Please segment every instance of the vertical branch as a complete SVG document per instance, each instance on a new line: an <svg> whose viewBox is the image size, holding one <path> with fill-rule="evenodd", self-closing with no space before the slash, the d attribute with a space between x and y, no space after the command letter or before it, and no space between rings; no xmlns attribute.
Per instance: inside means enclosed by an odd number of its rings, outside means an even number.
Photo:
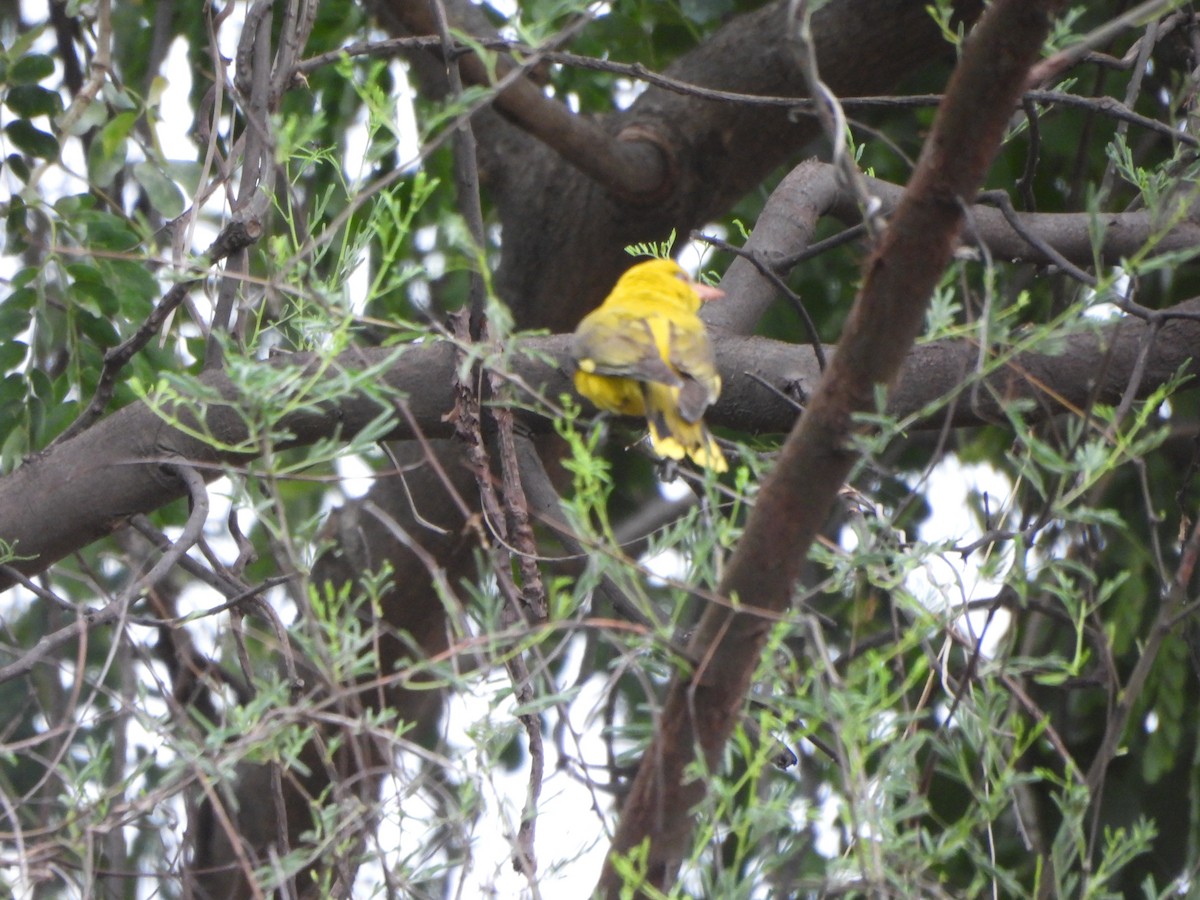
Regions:
<svg viewBox="0 0 1200 900"><path fill-rule="evenodd" d="M271 128L271 117L279 108L283 97L294 76L295 66L315 23L316 5L312 0L289 0L281 24L278 50L272 58L272 31L274 0L256 0L248 11L237 53L234 87L246 124L241 140L241 176L236 195L231 204L233 222L257 232L262 232L262 221L267 215L276 178L275 143ZM235 308L242 284L248 272L249 255L243 248L230 255L220 287L211 325L212 332L228 332L233 325ZM211 339L206 347L205 368L221 365L222 355L219 342Z"/></svg>
<svg viewBox="0 0 1200 900"><path fill-rule="evenodd" d="M235 220L247 217L257 218L266 213L266 200L270 189L272 142L269 134L271 87L271 29L273 0L256 0L248 10L236 58L237 69L234 83L246 119L246 127L242 137L241 179L231 206ZM228 332L232 326L235 306L243 281L248 272L248 253L240 249L229 257L222 280L212 320L210 340L206 348L205 368L220 367L223 357L219 340L211 338L218 332Z"/></svg>
<svg viewBox="0 0 1200 900"><path fill-rule="evenodd" d="M848 320L839 348L802 418L785 443L775 467L762 486L756 505L718 591L738 603L708 606L689 645L689 659L702 661L692 673L677 675L672 682L656 736L644 756L627 799L597 890L604 897L628 896L631 886L645 895L670 886L689 846L692 829L691 811L706 795L705 779L685 775L698 764L707 772L715 769L737 721L774 616L787 608L804 559L854 463L855 416L875 409L877 390L892 384L923 323L928 300L952 254L963 219L963 202L972 199L990 166L1060 1L999 0L991 5L968 40L902 203L865 266L865 279ZM627 884L616 862L637 852L644 861L644 874L636 885Z"/></svg>
<svg viewBox="0 0 1200 900"><path fill-rule="evenodd" d="M497 426L503 489L503 502L497 494L483 434L483 421L478 394L460 381L453 417L457 435L465 443L480 491L483 517L488 527L478 535L492 558L492 570L506 602L503 619L506 626L529 625L546 619L545 588L536 564L536 548L529 522L527 501L521 486L511 411L502 408L492 411ZM513 867L533 882L537 867L534 843L537 807L544 774L544 747L540 720L536 712L517 713L528 736L531 766L528 790L514 849ZM534 701L532 677L523 655L515 652L506 663L519 707ZM466 342L467 317L460 313L453 318L456 335ZM522 575L520 588L514 581L512 567L514 552ZM494 375L488 379L494 391L501 385L501 379ZM498 538L495 544L488 539L488 530ZM486 331L479 336L486 341Z"/></svg>
<svg viewBox="0 0 1200 900"><path fill-rule="evenodd" d="M466 438L483 499L483 512L491 521L504 546L493 550L493 570L509 602L508 610L514 622L540 621L546 618L545 592L538 567L526 500L521 486L513 433L513 416L507 408L492 409L491 416L497 427L502 481L502 502L497 498L483 437L478 397L461 388L456 412L468 416L458 424L468 426L472 433ZM475 138L469 116L456 118L453 152L458 203L475 246L479 267L471 272L467 336L472 341L487 340L485 306L487 286L480 270L486 263L486 247ZM531 764L529 786L514 850L513 866L533 883L537 865L534 847L536 813L544 771L544 751L540 719L536 713L527 712L517 715L527 732ZM443 52L451 92L456 99L462 96L463 84L442 0L430 0ZM507 664L517 702L524 706L535 698L531 677L523 655L514 654ZM522 576L519 590L513 581L511 565L514 552ZM503 386L495 374L488 376L491 390L497 395Z"/></svg>

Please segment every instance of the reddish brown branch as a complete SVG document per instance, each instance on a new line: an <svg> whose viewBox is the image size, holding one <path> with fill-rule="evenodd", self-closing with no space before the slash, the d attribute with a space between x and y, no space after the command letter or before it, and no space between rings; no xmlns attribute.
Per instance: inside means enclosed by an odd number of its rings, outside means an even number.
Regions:
<svg viewBox="0 0 1200 900"><path fill-rule="evenodd" d="M667 889L690 843L693 807L706 796L705 779L684 776L697 762L710 771L719 765L723 749L738 719L773 616L786 609L805 557L856 457L851 448L855 413L872 410L876 388L893 383L921 326L928 299L955 247L965 202L974 196L994 156L1059 3L999 0L986 12L967 43L905 197L867 266L865 282L849 318L842 342L803 419L786 441L775 469L764 482L755 509L720 586L720 593L769 612L768 616L715 604L706 609L688 650L691 659L705 660L694 673L673 680L654 741L646 752L623 809L611 853L624 856L647 842L643 885L626 885L609 857L597 889L602 896L626 896L630 887Z"/></svg>

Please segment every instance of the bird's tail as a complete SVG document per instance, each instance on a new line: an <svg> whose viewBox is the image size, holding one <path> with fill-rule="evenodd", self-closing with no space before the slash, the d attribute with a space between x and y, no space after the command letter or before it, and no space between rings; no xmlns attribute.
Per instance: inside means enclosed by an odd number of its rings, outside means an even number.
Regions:
<svg viewBox="0 0 1200 900"><path fill-rule="evenodd" d="M652 447L657 454L665 458L680 460L688 456L699 466L721 473L728 471L728 464L718 444L702 420L688 421L679 413L677 395L678 389L659 384L647 384L645 392L646 413Z"/></svg>

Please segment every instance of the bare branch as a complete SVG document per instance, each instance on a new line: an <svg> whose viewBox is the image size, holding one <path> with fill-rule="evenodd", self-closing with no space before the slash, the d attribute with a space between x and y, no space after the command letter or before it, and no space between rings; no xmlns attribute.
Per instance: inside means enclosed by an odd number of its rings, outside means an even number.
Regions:
<svg viewBox="0 0 1200 900"><path fill-rule="evenodd" d="M876 387L892 383L920 328L930 293L952 253L963 216L961 202L975 194L997 149L1025 79L1060 4L1000 0L990 6L969 39L905 197L866 267L866 277L836 354L798 427L792 431L766 481L718 593L754 604L749 611L714 605L707 609L688 648L690 658L703 660L697 670L673 679L656 736L645 754L627 800L597 892L608 897L626 896L632 886L643 896L672 884L692 829L691 811L706 792L705 780L684 775L696 763L715 770L740 712L770 624L753 609L775 615L787 607L805 555L856 457L850 447L854 413L871 410ZM629 886L612 862L647 842L644 883Z"/></svg>

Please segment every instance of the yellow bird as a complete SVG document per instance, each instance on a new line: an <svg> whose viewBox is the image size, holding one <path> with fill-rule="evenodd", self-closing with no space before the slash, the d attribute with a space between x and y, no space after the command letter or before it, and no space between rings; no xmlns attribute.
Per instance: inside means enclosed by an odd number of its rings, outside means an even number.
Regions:
<svg viewBox="0 0 1200 900"><path fill-rule="evenodd" d="M700 466L724 473L729 467L719 446L703 422L704 411L718 399L721 386L712 345L697 312L704 301L723 296L721 290L694 282L675 261L656 259L633 266L619 280L603 304L584 318L574 334L572 351L578 368L573 377L577 390L599 408L616 414L647 417L653 451L663 457L680 461L686 454Z"/></svg>

